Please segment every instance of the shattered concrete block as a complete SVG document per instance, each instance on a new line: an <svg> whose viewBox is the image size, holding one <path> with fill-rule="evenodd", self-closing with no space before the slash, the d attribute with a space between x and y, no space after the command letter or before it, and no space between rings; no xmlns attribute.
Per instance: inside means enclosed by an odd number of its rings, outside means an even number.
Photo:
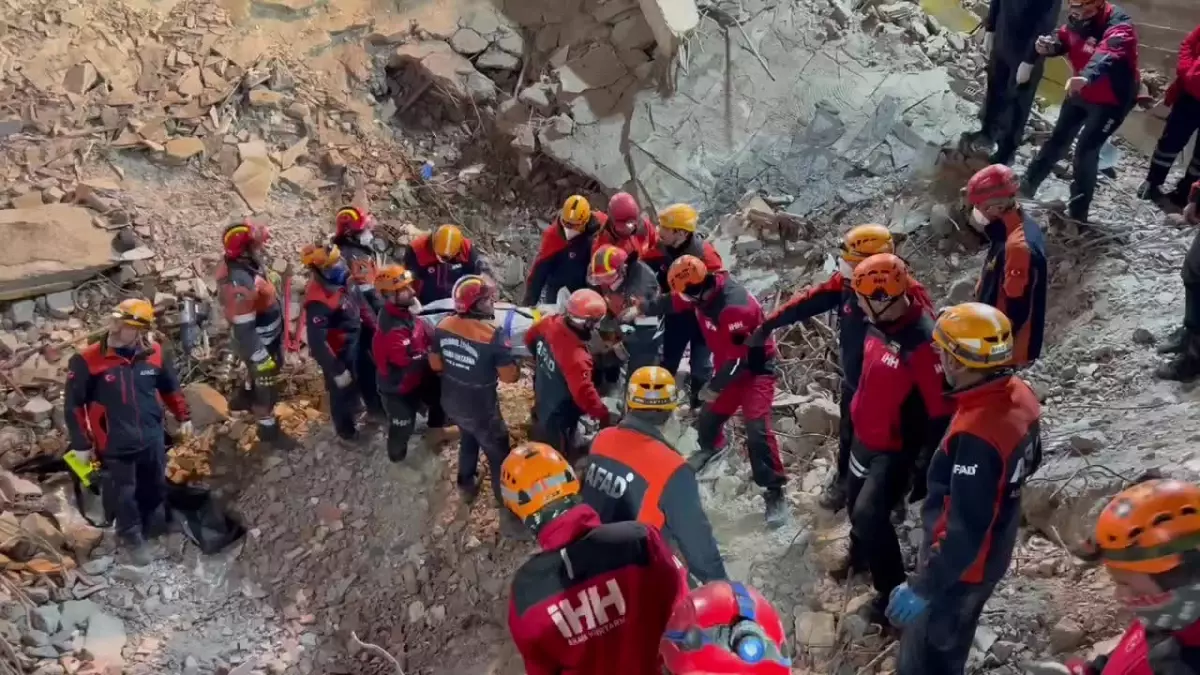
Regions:
<svg viewBox="0 0 1200 675"><path fill-rule="evenodd" d="M66 541L64 536L49 519L38 513L26 515L20 522L21 529L47 543L57 549L61 549Z"/></svg>
<svg viewBox="0 0 1200 675"><path fill-rule="evenodd" d="M89 618L84 648L93 657L93 661L105 668L115 668L119 670L124 666L124 659L121 652L126 642L126 634L123 622L117 618L102 612L96 612Z"/></svg>
<svg viewBox="0 0 1200 675"><path fill-rule="evenodd" d="M633 49L638 50L645 49L653 45L655 41L655 36L644 16L641 12L634 12L613 26L610 40L618 50L624 50Z"/></svg>
<svg viewBox="0 0 1200 675"><path fill-rule="evenodd" d="M461 28L450 38L449 43L452 48L457 52L465 56L472 56L480 53L487 49L490 44L479 33L470 28Z"/></svg>
<svg viewBox="0 0 1200 675"><path fill-rule="evenodd" d="M521 91L518 97L519 101L533 108L543 115L549 115L552 110L553 105L552 101L553 97L552 89L552 85L545 83L538 83L528 87Z"/></svg>
<svg viewBox="0 0 1200 675"><path fill-rule="evenodd" d="M9 315L15 325L19 327L27 326L34 323L36 304L34 300L21 300L11 304L9 311Z"/></svg>
<svg viewBox="0 0 1200 675"><path fill-rule="evenodd" d="M447 42L437 41L421 41L400 46L393 53L389 61L390 68L399 68L413 63L418 64L433 81L451 96L460 100L471 100L478 103L492 101L496 95L496 86L489 78L478 72L472 64L461 55L455 52Z"/></svg>
<svg viewBox="0 0 1200 675"><path fill-rule="evenodd" d="M614 84L629 73L619 59L611 44L599 44L592 47L577 58L573 58L555 71L561 84L561 94L577 94L594 89L602 88Z"/></svg>
<svg viewBox="0 0 1200 675"><path fill-rule="evenodd" d="M279 108L286 102L289 97L284 93L263 88L255 88L250 91L248 95L248 102L251 107L260 108L275 109Z"/></svg>
<svg viewBox="0 0 1200 675"><path fill-rule="evenodd" d="M893 23L899 23L907 20L916 15L919 9L917 5L906 2L897 2L878 6L877 10L881 19Z"/></svg>
<svg viewBox="0 0 1200 675"><path fill-rule="evenodd" d="M524 57L525 41L523 36L517 31L509 29L504 29L500 37L494 45L503 51L518 57Z"/></svg>
<svg viewBox="0 0 1200 675"><path fill-rule="evenodd" d="M41 396L34 396L27 401L22 407L21 412L26 419L35 424L41 424L48 421L53 410L53 404Z"/></svg>
<svg viewBox="0 0 1200 675"><path fill-rule="evenodd" d="M698 9L694 0L639 0L642 12L654 35L657 47L655 52L666 58L671 58L677 53L679 45L683 39L698 27L700 20Z"/></svg>
<svg viewBox="0 0 1200 675"><path fill-rule="evenodd" d="M795 616L794 627L795 642L798 652L807 653L815 659L820 660L828 657L831 653L836 644L837 636L835 628L836 619L833 613L798 610Z"/></svg>
<svg viewBox="0 0 1200 675"><path fill-rule="evenodd" d="M602 23L609 23L621 15L631 10L640 9L637 0L599 0L590 10L590 14L598 21Z"/></svg>
<svg viewBox="0 0 1200 675"><path fill-rule="evenodd" d="M522 124L516 130L512 143L512 147L519 152L526 154L531 154L536 151L536 139L534 129L531 124Z"/></svg>
<svg viewBox="0 0 1200 675"><path fill-rule="evenodd" d="M266 209L271 188L278 177L278 170L275 164L267 158L257 157L252 157L243 161L233 175L232 180L237 191L252 210L258 212Z"/></svg>
<svg viewBox="0 0 1200 675"><path fill-rule="evenodd" d="M17 504L17 503L34 502L40 500L43 495L41 488L35 483L7 471L0 471L0 493L6 502Z"/></svg>
<svg viewBox="0 0 1200 675"><path fill-rule="evenodd" d="M183 392L190 409L193 423L197 430L202 429L210 425L219 423L229 418L230 413L228 401L222 394L212 387L204 383L196 382L189 384L184 388Z"/></svg>
<svg viewBox="0 0 1200 675"><path fill-rule="evenodd" d="M63 84L63 88L67 91L78 95L82 95L93 87L99 79L98 73L95 67L90 63L85 61L70 68L64 77Z"/></svg>
<svg viewBox="0 0 1200 675"><path fill-rule="evenodd" d="M839 428L841 416L838 405L825 398L816 398L798 406L796 413L796 419L801 431L805 433L832 435L836 434Z"/></svg>
<svg viewBox="0 0 1200 675"><path fill-rule="evenodd" d="M498 46L493 45L477 58L475 64L478 68L494 70L511 71L517 70L520 66L520 59L512 54L502 50Z"/></svg>
<svg viewBox="0 0 1200 675"><path fill-rule="evenodd" d="M74 295L72 290L67 290L50 294L46 296L48 310L52 318L61 319L66 319L74 312L76 308Z"/></svg>
<svg viewBox="0 0 1200 675"><path fill-rule="evenodd" d="M1071 652L1082 644L1085 634L1081 626L1071 618L1063 618L1052 627L1050 635L1050 648L1057 653Z"/></svg>
<svg viewBox="0 0 1200 675"><path fill-rule="evenodd" d="M15 209L31 209L42 205L44 202L41 192L37 190L33 190L25 194L19 196L12 199L12 204Z"/></svg>

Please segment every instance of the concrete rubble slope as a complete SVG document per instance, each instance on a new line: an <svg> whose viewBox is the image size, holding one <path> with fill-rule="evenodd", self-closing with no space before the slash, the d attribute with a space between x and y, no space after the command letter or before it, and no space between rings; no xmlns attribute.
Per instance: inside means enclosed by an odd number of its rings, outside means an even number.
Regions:
<svg viewBox="0 0 1200 675"><path fill-rule="evenodd" d="M0 254L0 301L64 289L114 265L109 234L94 226L90 212L84 208L63 204L49 204L36 207L0 210L0 241L5 242Z"/></svg>

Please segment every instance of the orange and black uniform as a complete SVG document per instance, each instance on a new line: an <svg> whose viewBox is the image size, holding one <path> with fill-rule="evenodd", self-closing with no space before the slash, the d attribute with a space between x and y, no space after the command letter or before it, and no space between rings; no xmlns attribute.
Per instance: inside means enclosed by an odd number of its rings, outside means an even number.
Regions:
<svg viewBox="0 0 1200 675"><path fill-rule="evenodd" d="M374 251L361 244L355 236L334 237L333 243L338 246L349 270L348 286L352 296L359 306L362 329L355 356L355 380L366 409L373 413L383 413L375 379L375 364L372 358L371 348L376 329L377 316L384 303L374 285L377 268Z"/></svg>
<svg viewBox="0 0 1200 675"><path fill-rule="evenodd" d="M676 601L688 593L684 574L658 531L636 522L602 524L593 508L580 503L545 525L537 534L541 550L516 571L511 586L508 623L512 638L523 658L526 675L661 675L658 646Z"/></svg>
<svg viewBox="0 0 1200 675"><path fill-rule="evenodd" d="M1019 207L990 223L983 229L989 245L982 272L976 287L976 300L995 307L1006 315L1012 323L1014 342L1013 366L1027 366L1039 357L1043 342L1048 282L1045 242L1041 228Z"/></svg>
<svg viewBox="0 0 1200 675"><path fill-rule="evenodd" d="M678 311L673 307L664 317L663 326L662 365L673 374L677 373L685 350L689 352L689 387L692 409L699 409L698 395L712 375L712 355L705 342L694 311ZM691 233L681 245L672 247L660 242L661 256L650 262L656 269L660 291L669 296L670 290L667 280L667 270L674 261L684 255L691 255L701 260L709 272L716 272L723 269L723 261L715 248L698 234Z"/></svg>
<svg viewBox="0 0 1200 675"><path fill-rule="evenodd" d="M913 591L930 602L928 611L907 629L902 643L899 672L903 675L962 673L983 606L1009 567L1021 519L1020 493L1027 478L1037 469L1041 461L1040 408L1036 395L1025 382L1008 373L951 395L957 405L948 430L932 459L928 475L929 493L923 507L924 540L921 564L911 584Z"/></svg>
<svg viewBox="0 0 1200 675"><path fill-rule="evenodd" d="M330 400L331 418L338 436L351 439L355 433L355 418L360 398L358 382L344 388L339 387L333 379L344 372L355 373L355 361L362 330L360 307L346 286L334 284L315 274L305 289L304 304L307 343L310 353L321 367Z"/></svg>
<svg viewBox="0 0 1200 675"><path fill-rule="evenodd" d="M510 449L508 431L499 406L498 382L513 383L519 379L519 368L511 351L511 343L506 333L496 328L487 317L464 314L454 314L441 319L436 328L429 356L430 366L442 377L442 406L450 420L459 427L461 433L458 475L459 486L470 487L475 485L479 453L482 448L489 464L494 497L499 502L501 494L499 484L500 468Z"/></svg>
<svg viewBox="0 0 1200 675"><path fill-rule="evenodd" d="M553 315L538 321L527 332L524 338L526 347L536 360L534 383L535 401L533 439L550 445L565 456L571 453L577 424L581 415L586 414L606 426L610 423L610 414L593 382L593 360L584 334L572 327L562 315Z"/></svg>
<svg viewBox="0 0 1200 675"><path fill-rule="evenodd" d="M680 552L689 571L701 584L727 577L719 549L701 502L695 474L678 451L670 446L657 426L642 417L638 411L631 411L617 426L602 430L593 440L582 487L583 500L595 509L605 523L633 520L660 530L668 541Z"/></svg>
<svg viewBox="0 0 1200 675"><path fill-rule="evenodd" d="M450 297L455 283L464 276L473 275L492 275L486 258L477 251L469 239L463 239L461 250L452 258L444 261L438 258L433 248L432 236L424 235L413 240L405 254L403 265L414 274L420 304L427 304Z"/></svg>
<svg viewBox="0 0 1200 675"><path fill-rule="evenodd" d="M445 427L445 415L442 409L440 380L430 367L428 357L433 338L433 330L406 307L386 302L377 318L377 330L373 338L372 350L377 370L378 391L389 419L388 446L389 457L398 462L406 456L408 442L413 430L417 412L422 405L428 406L428 427L435 428Z"/></svg>
<svg viewBox="0 0 1200 675"><path fill-rule="evenodd" d="M610 226L602 227L596 235L592 247L593 253L604 245L611 245L623 250L631 257L636 254L639 259L649 264L654 265L663 257L656 227L644 214L640 219L633 232L628 236L622 237L615 233Z"/></svg>
<svg viewBox="0 0 1200 675"><path fill-rule="evenodd" d="M599 211L592 211L590 221L582 232L570 239L565 235L565 228L560 219L556 218L543 233L538 253L530 268L526 281L526 289L522 305L533 306L541 303L544 297L550 302L555 302L561 288L571 292L587 287L587 274L593 248L593 242L601 228L609 221L607 215Z"/></svg>
<svg viewBox="0 0 1200 675"><path fill-rule="evenodd" d="M163 410L165 405L180 423L189 419L189 411L174 370L164 359L161 345L113 349L103 340L70 358L64 398L65 418L71 450L94 450L102 465L101 477L106 513L115 516L117 533L124 542L137 545L162 525L166 458Z"/></svg>
<svg viewBox="0 0 1200 675"><path fill-rule="evenodd" d="M276 396L276 385L269 381L256 381L257 366L270 359L282 367L284 346L283 341L284 323L282 306L276 288L260 264L247 256L233 259L227 258L219 265L215 275L222 311L232 330L234 351L247 366L247 380L241 396L248 395L252 400L248 402L257 418L259 438L268 438L278 433L278 427L272 411Z"/></svg>

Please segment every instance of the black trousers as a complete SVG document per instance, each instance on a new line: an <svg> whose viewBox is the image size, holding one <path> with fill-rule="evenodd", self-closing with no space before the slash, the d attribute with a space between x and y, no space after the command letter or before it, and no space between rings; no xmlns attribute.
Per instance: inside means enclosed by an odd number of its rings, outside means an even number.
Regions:
<svg viewBox="0 0 1200 675"><path fill-rule="evenodd" d="M377 386L377 371L372 352L373 338L376 330L364 321L354 357L354 369L355 381L359 388L363 403L368 413L373 414L379 414L383 412L383 408Z"/></svg>
<svg viewBox="0 0 1200 675"><path fill-rule="evenodd" d="M1070 97L1064 103L1052 133L1029 166L1023 181L1023 191L1031 196L1050 173L1055 163L1065 156L1074 140L1075 149L1070 202L1068 206L1068 216L1073 219L1086 222L1096 187L1100 150L1104 143L1120 126L1133 106L1104 106L1081 102L1077 97Z"/></svg>
<svg viewBox="0 0 1200 675"><path fill-rule="evenodd" d="M907 580L899 542L895 528L891 521L891 513L904 497L908 489L913 462L910 454L903 452L872 452L857 444L850 453L847 502L851 523L851 556L854 561L865 563L870 569L874 587L881 597L886 598L894 588Z"/></svg>
<svg viewBox="0 0 1200 675"><path fill-rule="evenodd" d="M690 348L689 356L690 374L689 389L694 395L699 392L712 376L712 355L704 340L694 311L667 314L664 318L664 329L662 353L662 366L673 375L677 372L684 353Z"/></svg>
<svg viewBox="0 0 1200 675"><path fill-rule="evenodd" d="M381 404L388 418L387 450L389 459L394 462L400 462L406 458L408 445L414 430L417 415L422 407L427 407L427 426L431 429L445 427L446 417L441 405L441 382L439 377L431 374L427 376L418 388L404 395L385 393L380 394Z"/></svg>
<svg viewBox="0 0 1200 675"><path fill-rule="evenodd" d="M1156 145L1151 161L1146 181L1155 186L1163 185L1177 157L1200 128L1200 100L1186 93L1181 91L1168 117L1162 134ZM1175 190L1184 194L1190 190L1191 185L1200 179L1200 142L1193 149L1190 161Z"/></svg>
<svg viewBox="0 0 1200 675"><path fill-rule="evenodd" d="M116 534L123 544L137 546L153 535L165 522L166 452L164 446L153 446L127 454L102 456L100 473L105 512L115 517Z"/></svg>
<svg viewBox="0 0 1200 675"><path fill-rule="evenodd" d="M1033 106L1036 90L1044 71L1044 60L1039 59L1034 66L1029 81L1023 84L1016 83L1016 76L1020 61L1015 62L1000 55L999 50L993 49L987 70L987 85L981 117L983 133L998 144L993 158L996 163L1007 164L1012 162L1019 147Z"/></svg>
<svg viewBox="0 0 1200 675"><path fill-rule="evenodd" d="M556 410L544 412L539 410L534 418L530 436L533 441L548 444L570 461L578 455L575 451L577 426L582 414L580 410L573 405L562 405Z"/></svg>
<svg viewBox="0 0 1200 675"><path fill-rule="evenodd" d="M1182 275L1185 291L1185 302L1183 326L1189 333L1200 334L1200 232L1194 238L1186 255L1182 269Z"/></svg>
<svg viewBox="0 0 1200 675"><path fill-rule="evenodd" d="M333 373L323 372L324 380L330 402L330 409L331 417L336 433L343 438L351 438L356 430L355 417L360 410L361 398L360 388L356 380L344 388L339 387L334 380ZM354 373L356 353L354 345L349 345L343 352L337 355L343 366Z"/></svg>
<svg viewBox="0 0 1200 675"><path fill-rule="evenodd" d="M849 470L849 464L854 435L851 413L851 404L855 391L842 386L839 407L840 414L838 448L836 471L836 480L845 486Z"/></svg>

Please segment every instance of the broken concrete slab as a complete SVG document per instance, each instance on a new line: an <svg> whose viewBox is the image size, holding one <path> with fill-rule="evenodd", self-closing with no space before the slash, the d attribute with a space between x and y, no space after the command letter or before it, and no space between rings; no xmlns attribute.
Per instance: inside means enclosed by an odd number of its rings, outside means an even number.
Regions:
<svg viewBox="0 0 1200 675"><path fill-rule="evenodd" d="M278 177L278 168L268 157L248 156L239 166L231 178L237 191L252 210L258 212L266 209L271 188Z"/></svg>
<svg viewBox="0 0 1200 675"><path fill-rule="evenodd" d="M589 12L593 18L600 22L605 23L611 22L615 18L632 10L636 9L640 9L637 0L594 0L590 3Z"/></svg>
<svg viewBox="0 0 1200 675"><path fill-rule="evenodd" d="M171 140L164 144L166 159L171 163L176 164L181 164L186 163L192 157L202 154L205 150L204 140L194 137L172 138Z"/></svg>
<svg viewBox="0 0 1200 675"><path fill-rule="evenodd" d="M542 115L549 115L553 108L553 92L552 85L545 83L538 83L528 87L521 91L518 97L519 101L535 109Z"/></svg>
<svg viewBox="0 0 1200 675"><path fill-rule="evenodd" d="M485 102L493 100L496 95L496 88L494 83L480 72L466 59L445 42L430 40L401 45L393 53L389 61L390 67L397 68L412 64L419 65L431 79L449 95L460 100L471 100L477 102Z"/></svg>
<svg viewBox="0 0 1200 675"><path fill-rule="evenodd" d="M615 45L618 50L626 50L630 49L643 50L655 44L655 36L649 24L641 12L634 12L614 25L610 37L611 42Z"/></svg>
<svg viewBox="0 0 1200 675"><path fill-rule="evenodd" d="M449 43L452 48L457 52L465 56L472 56L481 52L488 48L489 43L479 33L472 29L468 28L461 28L450 38Z"/></svg>
<svg viewBox="0 0 1200 675"><path fill-rule="evenodd" d="M700 20L699 12L694 0L640 0L639 3L643 14L651 29L657 44L656 51L661 57L670 58L675 55L682 40L699 26ZM747 33L753 35L749 28L744 26Z"/></svg>
<svg viewBox="0 0 1200 675"><path fill-rule="evenodd" d="M614 84L629 73L619 59L612 45L606 43L593 45L577 58L573 53L571 59L555 71L561 84L560 91L564 94L578 94L593 89L603 88Z"/></svg>
<svg viewBox="0 0 1200 675"><path fill-rule="evenodd" d="M625 123L621 116L611 115L593 124L579 127L568 135L561 133L553 126L543 128L539 134L539 140L542 151L572 169L594 178L604 186L622 186L630 177L618 142ZM610 190L621 189L617 187Z"/></svg>
<svg viewBox="0 0 1200 675"><path fill-rule="evenodd" d="M61 319L66 319L75 311L76 307L74 293L70 289L49 294L46 296L47 308L52 318Z"/></svg>
<svg viewBox="0 0 1200 675"><path fill-rule="evenodd" d="M117 618L102 612L98 612L91 615L89 619L84 645L84 649L91 654L95 663L106 669L114 668L119 671L124 665L124 660L121 652L125 645L127 639L123 622Z"/></svg>
<svg viewBox="0 0 1200 675"><path fill-rule="evenodd" d="M66 289L115 265L111 248L111 234L93 226L91 212L83 208L65 204L49 204L33 208L0 210L0 240L6 243L0 255L0 300L13 300Z"/></svg>
<svg viewBox="0 0 1200 675"><path fill-rule="evenodd" d="M485 50L476 60L475 63L476 67L484 69L510 71L517 70L520 66L520 59L512 54L502 50L498 46L494 45Z"/></svg>

